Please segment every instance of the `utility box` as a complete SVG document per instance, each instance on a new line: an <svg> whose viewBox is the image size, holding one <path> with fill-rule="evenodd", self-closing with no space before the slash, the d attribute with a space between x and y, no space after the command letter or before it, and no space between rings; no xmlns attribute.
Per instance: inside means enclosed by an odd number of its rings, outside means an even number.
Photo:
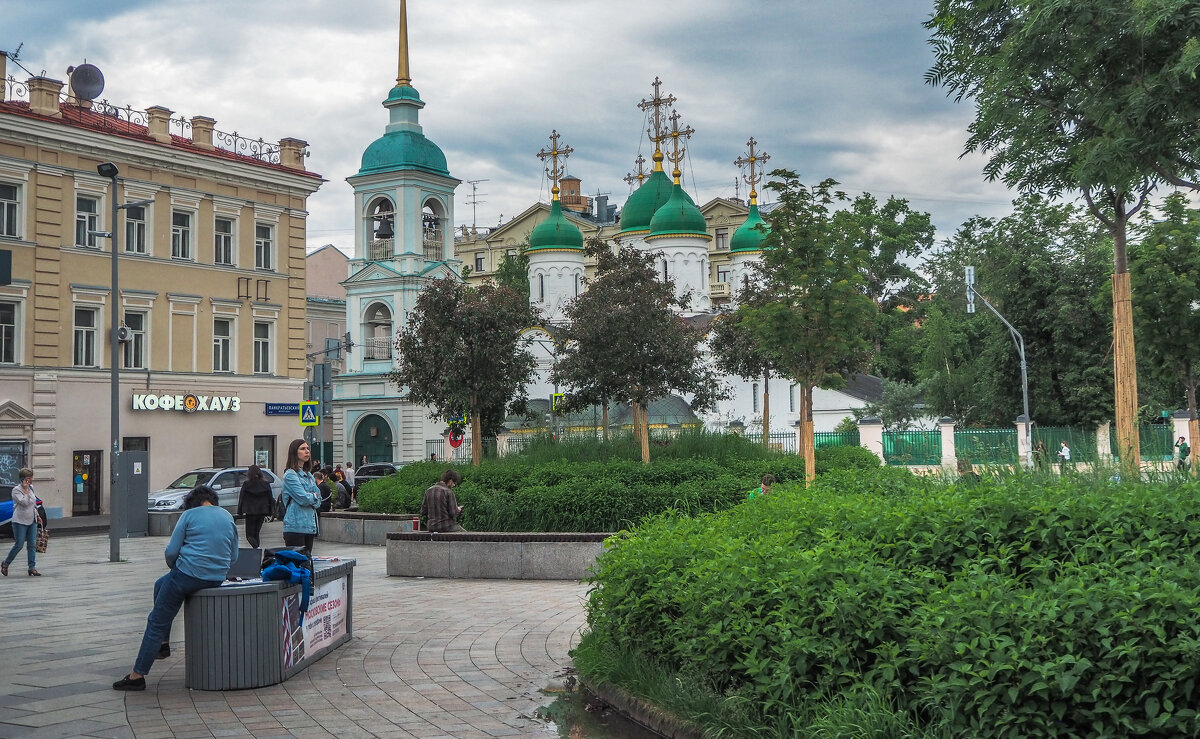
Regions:
<svg viewBox="0 0 1200 739"><path fill-rule="evenodd" d="M125 522L125 536L146 536L148 532L148 518L149 468L148 451L123 451L119 454L118 469Z"/></svg>

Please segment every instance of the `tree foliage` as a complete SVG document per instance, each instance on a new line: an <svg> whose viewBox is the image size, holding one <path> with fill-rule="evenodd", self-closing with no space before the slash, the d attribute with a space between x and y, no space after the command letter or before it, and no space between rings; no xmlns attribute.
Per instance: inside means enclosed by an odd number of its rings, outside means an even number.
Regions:
<svg viewBox="0 0 1200 739"><path fill-rule="evenodd" d="M699 346L701 334L678 313L687 305L675 297L673 283L658 279L652 257L630 248L612 249L596 238L586 244L587 254L596 260L596 272L586 291L569 302L565 311L568 323L552 376L555 382L570 388L564 399L564 408L571 409L609 400L630 402L643 447L643 462L649 462L648 427L645 411L650 402L672 393L688 396L693 410L709 409L726 393L712 369L705 363Z"/></svg>
<svg viewBox="0 0 1200 739"><path fill-rule="evenodd" d="M524 404L520 392L531 379L536 363L520 333L535 320L528 301L515 291L490 283L471 288L450 277L432 282L421 291L406 324L396 337L397 366L388 378L404 390L411 402L431 408L431 418L453 419L466 415L471 419L472 455L474 465L481 463L483 434L495 434L508 412L516 412Z"/></svg>
<svg viewBox="0 0 1200 739"><path fill-rule="evenodd" d="M529 269L529 257L525 250L528 244L528 237L525 243L520 248L517 254L505 254L500 264L493 273L492 279L497 285L508 288L521 295L527 302L530 296Z"/></svg>
<svg viewBox="0 0 1200 739"><path fill-rule="evenodd" d="M748 313L735 311L717 316L709 327L709 342L719 370L725 374L735 376L747 381L763 380L763 400L762 433L764 446L769 443L771 425L770 420L769 384L772 375L779 375L778 359L769 347L761 344L753 326L747 322ZM770 293L764 290L761 282L747 280L738 293L739 305L760 305L771 299Z"/></svg>
<svg viewBox="0 0 1200 739"><path fill-rule="evenodd" d="M870 402L861 408L853 410L856 420L871 416L879 418L885 431L904 431L913 428L919 420L928 415L924 404L924 385L884 379L882 383L882 396L879 402Z"/></svg>
<svg viewBox="0 0 1200 739"><path fill-rule="evenodd" d="M843 216L840 220L834 206L847 200L845 194L834 189L837 183L829 178L813 186L804 185L793 171L781 169L773 171L766 187L777 195L778 204L767 217L770 226L759 276L766 299L738 306L739 320L752 330L757 344L769 352L780 371L800 387L801 440L810 479L814 471L812 424L812 390L817 387L835 388L844 385L846 373L864 368L870 354L869 330L877 308L864 289L867 252L859 239L860 232Z"/></svg>

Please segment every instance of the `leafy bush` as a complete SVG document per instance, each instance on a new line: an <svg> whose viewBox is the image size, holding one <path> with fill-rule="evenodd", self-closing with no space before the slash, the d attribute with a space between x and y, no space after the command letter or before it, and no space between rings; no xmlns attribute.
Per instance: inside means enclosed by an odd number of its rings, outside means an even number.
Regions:
<svg viewBox="0 0 1200 739"><path fill-rule="evenodd" d="M772 736L770 729L855 713L863 685L877 692L872 715L967 737L1193 736L1200 732L1192 698L1200 668L1200 521L1200 484L1104 484L1040 476L1018 476L966 486L881 469L824 474L811 488L790 487L723 512L691 518L665 513L610 541L600 561L587 612L592 638L610 642L757 707L758 730Z"/></svg>
<svg viewBox="0 0 1200 739"><path fill-rule="evenodd" d="M570 441L535 447L536 453L486 460L481 466L458 465L464 481L456 488L456 497L464 509L463 526L476 531L615 531L633 527L644 518L674 509L690 514L722 510L741 502L766 472L774 475L779 483L804 480L804 460L796 455L779 454L736 436L692 433L674 439L647 465L640 462L640 450L632 443L621 453L624 442ZM420 462L405 466L396 474L366 483L358 493L359 506L364 512L409 513L419 511L424 491L446 470L446 463ZM833 472L880 464L876 457L865 449L835 448L817 450L818 469Z"/></svg>

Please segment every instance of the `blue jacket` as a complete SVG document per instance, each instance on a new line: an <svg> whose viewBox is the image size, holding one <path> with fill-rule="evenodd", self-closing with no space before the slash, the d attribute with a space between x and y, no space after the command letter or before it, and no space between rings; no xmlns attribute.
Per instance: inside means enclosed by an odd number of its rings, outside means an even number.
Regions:
<svg viewBox="0 0 1200 739"><path fill-rule="evenodd" d="M288 469L283 476L283 500L286 510L283 519L283 532L310 534L317 534L317 508L320 502L320 495L312 473Z"/></svg>
<svg viewBox="0 0 1200 739"><path fill-rule="evenodd" d="M218 506L204 505L184 511L177 523L164 552L168 566L200 580L213 581L223 581L236 557L238 549L238 533L233 517L229 512Z"/></svg>

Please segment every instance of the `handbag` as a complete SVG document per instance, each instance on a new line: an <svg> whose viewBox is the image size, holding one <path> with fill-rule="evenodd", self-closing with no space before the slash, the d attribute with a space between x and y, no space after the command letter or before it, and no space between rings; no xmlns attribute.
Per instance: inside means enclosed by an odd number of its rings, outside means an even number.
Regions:
<svg viewBox="0 0 1200 739"><path fill-rule="evenodd" d="M46 553L48 548L49 538L49 530L43 525L39 524L35 545L36 553Z"/></svg>

